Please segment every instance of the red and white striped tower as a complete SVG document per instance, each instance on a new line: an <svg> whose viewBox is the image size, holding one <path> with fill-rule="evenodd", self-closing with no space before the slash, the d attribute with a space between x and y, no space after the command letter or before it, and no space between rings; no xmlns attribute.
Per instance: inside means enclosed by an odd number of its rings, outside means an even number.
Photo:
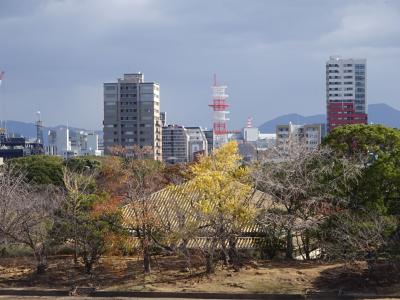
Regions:
<svg viewBox="0 0 400 300"><path fill-rule="evenodd" d="M252 117L248 117L247 120L246 124L246 128L253 128L253 124L252 121L253 123L253 118Z"/></svg>
<svg viewBox="0 0 400 300"><path fill-rule="evenodd" d="M228 96L225 92L228 86L222 85L217 84L216 74L214 74L214 83L212 87L212 91L213 103L208 105L213 108L213 146L215 149L228 142L228 135L227 122L228 120L227 116L230 112L226 110L229 106L226 100Z"/></svg>

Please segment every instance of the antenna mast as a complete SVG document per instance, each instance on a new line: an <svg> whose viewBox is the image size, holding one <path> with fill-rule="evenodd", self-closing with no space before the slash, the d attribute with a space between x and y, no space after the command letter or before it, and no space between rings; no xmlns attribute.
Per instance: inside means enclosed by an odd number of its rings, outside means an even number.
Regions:
<svg viewBox="0 0 400 300"><path fill-rule="evenodd" d="M228 120L227 116L230 112L226 110L229 106L226 100L228 96L225 92L228 86L222 85L218 85L217 80L216 74L214 74L214 82L212 88L212 98L213 96L212 104L208 104L213 110L213 144L214 148L218 148L223 144L228 142L228 137L227 122Z"/></svg>

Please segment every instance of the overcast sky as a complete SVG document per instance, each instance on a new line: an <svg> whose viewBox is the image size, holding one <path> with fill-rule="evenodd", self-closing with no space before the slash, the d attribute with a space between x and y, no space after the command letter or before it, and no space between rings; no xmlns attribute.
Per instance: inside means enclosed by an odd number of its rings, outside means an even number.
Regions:
<svg viewBox="0 0 400 300"><path fill-rule="evenodd" d="M339 54L345 57L367 58L368 69L367 98L369 103L384 102L400 110L400 1L300 0L259 0L36 0L0 0L0 68L6 72L0 91L0 118L33 122L37 110L41 111L46 125L68 124L91 129L101 129L103 114L102 82L114 81L124 73L143 72L146 80L158 82L161 86L161 108L166 111L169 122L190 126L199 125L210 127L212 114L207 104L211 101L211 88L213 73L217 73L219 81L228 85L231 119L229 128L243 128L248 116L253 116L255 126L280 115L294 112L305 115L325 113L325 63L331 54Z"/></svg>

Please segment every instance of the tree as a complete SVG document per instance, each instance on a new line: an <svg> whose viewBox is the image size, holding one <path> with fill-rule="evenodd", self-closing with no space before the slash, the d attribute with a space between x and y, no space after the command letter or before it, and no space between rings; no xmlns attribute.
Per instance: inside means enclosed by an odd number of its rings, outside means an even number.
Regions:
<svg viewBox="0 0 400 300"><path fill-rule="evenodd" d="M278 157L257 163L254 168L253 176L256 183L256 187L268 195L267 202L271 202L272 209L266 210L262 218L268 222L279 221L274 226L282 226L282 220L285 229L286 241L286 258L292 259L294 250L293 239L299 235L302 240L304 256L309 259L311 250L310 231L325 219L343 206L347 201L346 188L357 178L359 171L359 165L345 158L336 155L329 149L321 149L309 150L303 143L290 142L277 150Z"/></svg>
<svg viewBox="0 0 400 300"><path fill-rule="evenodd" d="M30 156L12 159L7 162L10 166L13 166L15 170L18 170L26 174L25 175L26 180L32 184L51 184L57 186L61 186L63 183L62 177L63 158L53 156L37 155Z"/></svg>
<svg viewBox="0 0 400 300"><path fill-rule="evenodd" d="M400 215L400 131L380 125L348 125L335 128L324 141L324 144L332 148L338 155L342 155L353 158L363 156L365 162L360 178L354 185L352 189L352 199L351 206L356 209L364 207L370 210L377 210L385 214L391 214Z"/></svg>
<svg viewBox="0 0 400 300"><path fill-rule="evenodd" d="M26 183L23 173L17 172L14 169L6 167L1 169L0 182L0 240L6 240L28 246L32 251L37 263L37 273L41 274L45 272L47 265L47 257L50 244L50 236L49 234L53 227L55 218L55 212L59 208L62 198L60 190L52 186L46 186L30 185Z"/></svg>
<svg viewBox="0 0 400 300"><path fill-rule="evenodd" d="M342 259L347 263L352 264L359 260L363 260L367 262L369 271L372 272L378 258L389 253L388 249L390 237L393 233L395 229L395 218L380 215L375 212L354 212L347 210L333 216L323 225L320 231L322 243L325 255L334 259Z"/></svg>
<svg viewBox="0 0 400 300"><path fill-rule="evenodd" d="M65 161L64 164L69 169L72 171L79 172L91 171L93 172L97 170L101 167L101 160L99 157L91 156L85 156L83 157L77 157L71 158Z"/></svg>
<svg viewBox="0 0 400 300"><path fill-rule="evenodd" d="M74 212L74 223L70 222L71 215L69 207L65 207L59 211L57 222L54 227L53 236L57 243L65 243L72 239L74 242L76 256L82 258L85 268L86 274L91 274L93 266L107 250L110 246L111 241L110 237L115 234L122 234L123 232L121 224L122 220L122 216L119 207L119 202L105 194L86 194L80 196L80 206L78 211Z"/></svg>
<svg viewBox="0 0 400 300"><path fill-rule="evenodd" d="M224 256L225 263L231 262L235 269L239 268L239 257L237 251L237 240L244 226L250 224L254 214L254 212L249 203L252 195L253 189L251 185L248 169L240 164L241 159L238 153L237 142L230 142L215 150L211 156L205 157L201 157L198 163L189 167L189 171L193 177L190 183L198 196L194 204L199 219L204 222L199 232L207 241L204 249L206 258L206 272L210 273L214 272L214 257L218 244L221 248Z"/></svg>
<svg viewBox="0 0 400 300"><path fill-rule="evenodd" d="M95 192L95 188L94 175L91 171L87 171L75 172L64 166L63 171L63 181L66 192L66 198L63 207L63 217L68 219L72 226L72 231L73 233L71 237L74 242L74 263L77 264L78 260L78 252L79 224L79 218L83 209L85 209L85 204L87 200L87 196Z"/></svg>
<svg viewBox="0 0 400 300"><path fill-rule="evenodd" d="M125 223L129 232L139 240L140 249L143 257L144 274L149 274L151 271L151 249L154 239L154 234L159 225L159 221L154 213L153 203L150 199L151 194L159 190L163 187L163 179L161 172L162 165L158 162L151 159L145 159L152 150L146 147L140 148L136 146L133 150L135 159L128 159L125 164L124 169L124 198L126 203L129 204L129 210L130 214Z"/></svg>

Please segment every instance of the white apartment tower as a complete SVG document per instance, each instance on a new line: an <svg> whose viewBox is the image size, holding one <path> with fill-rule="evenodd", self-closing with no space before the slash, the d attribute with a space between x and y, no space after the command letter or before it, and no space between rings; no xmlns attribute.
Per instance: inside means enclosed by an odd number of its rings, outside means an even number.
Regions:
<svg viewBox="0 0 400 300"><path fill-rule="evenodd" d="M327 117L327 128L328 132L339 126L349 124L368 124L367 115L366 84L366 59L344 59L339 56L331 56L326 65L326 95Z"/></svg>

